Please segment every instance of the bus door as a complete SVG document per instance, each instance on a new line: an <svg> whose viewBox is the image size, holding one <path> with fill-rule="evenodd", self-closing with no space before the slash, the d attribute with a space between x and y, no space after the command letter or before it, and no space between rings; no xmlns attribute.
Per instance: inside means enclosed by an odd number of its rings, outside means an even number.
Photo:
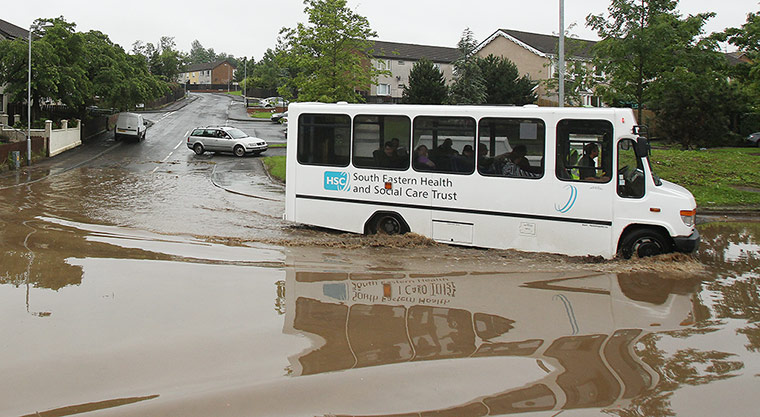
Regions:
<svg viewBox="0 0 760 417"><path fill-rule="evenodd" d="M557 216L560 231L557 235L557 244L563 246L565 254L572 251L565 248L577 248L588 254L612 256L614 252L612 245L612 228L614 188L613 175L613 162L614 132L613 125L609 120L589 119L563 119L557 123L556 150L556 177L560 180L556 184L551 196L554 200L554 216Z"/></svg>
<svg viewBox="0 0 760 417"><path fill-rule="evenodd" d="M623 225L643 220L650 217L649 206L644 203L647 193L646 184L647 184L643 158L647 157L644 150L637 146L637 138L629 136L619 138L617 145L617 158L615 166L616 177L615 182L616 191L615 208L615 218Z"/></svg>

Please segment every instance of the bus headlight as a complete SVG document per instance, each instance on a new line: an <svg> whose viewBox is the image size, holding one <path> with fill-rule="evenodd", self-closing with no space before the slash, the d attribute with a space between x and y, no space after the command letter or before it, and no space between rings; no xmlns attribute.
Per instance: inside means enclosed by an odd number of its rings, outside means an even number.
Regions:
<svg viewBox="0 0 760 417"><path fill-rule="evenodd" d="M691 209L693 210L681 210L680 213L681 218L684 224L690 227L694 226L695 222L696 213L696 209Z"/></svg>

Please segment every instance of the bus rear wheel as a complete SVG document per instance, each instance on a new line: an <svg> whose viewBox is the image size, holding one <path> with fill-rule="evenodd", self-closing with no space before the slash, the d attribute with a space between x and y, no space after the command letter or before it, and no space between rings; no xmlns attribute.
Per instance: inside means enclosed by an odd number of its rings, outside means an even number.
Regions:
<svg viewBox="0 0 760 417"><path fill-rule="evenodd" d="M641 258L666 253L671 251L671 246L667 237L659 231L654 229L639 229L631 232L625 236L621 243L620 252L623 258L627 259L631 258L634 254Z"/></svg>
<svg viewBox="0 0 760 417"><path fill-rule="evenodd" d="M393 214L380 214L373 220L370 230L374 234L396 235L405 233L404 226L399 218Z"/></svg>

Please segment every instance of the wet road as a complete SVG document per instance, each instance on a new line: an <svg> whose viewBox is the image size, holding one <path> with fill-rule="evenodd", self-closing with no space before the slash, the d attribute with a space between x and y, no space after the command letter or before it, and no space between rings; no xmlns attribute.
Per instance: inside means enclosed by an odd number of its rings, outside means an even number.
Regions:
<svg viewBox="0 0 760 417"><path fill-rule="evenodd" d="M439 246L411 237L382 240L294 227L281 223L281 190L262 179L258 159L209 154L198 157L184 146L185 132L196 125L225 123L231 102L227 97L205 96L176 111L148 115L155 123L142 144L104 142L75 168L63 158L20 175L2 177L0 188L0 416L146 416L486 416L490 415L757 416L760 370L760 223L709 223L699 226L704 241L696 262L681 258L601 262L557 256ZM283 133L270 124L229 122L274 143ZM252 197L225 191L242 185Z"/></svg>

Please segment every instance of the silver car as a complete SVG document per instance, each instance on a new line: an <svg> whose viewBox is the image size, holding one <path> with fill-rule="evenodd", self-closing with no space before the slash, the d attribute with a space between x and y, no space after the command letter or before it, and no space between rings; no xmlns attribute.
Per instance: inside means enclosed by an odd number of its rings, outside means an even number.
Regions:
<svg viewBox="0 0 760 417"><path fill-rule="evenodd" d="M268 146L265 140L247 135L247 134L239 129L227 126L217 127L208 126L210 127L200 127L193 130L187 140L187 147L200 156L206 151L219 152L230 152L237 156L241 157L247 154L252 154L257 155L267 150Z"/></svg>
<svg viewBox="0 0 760 417"><path fill-rule="evenodd" d="M750 145L760 147L760 132L756 132L751 134L744 140Z"/></svg>

